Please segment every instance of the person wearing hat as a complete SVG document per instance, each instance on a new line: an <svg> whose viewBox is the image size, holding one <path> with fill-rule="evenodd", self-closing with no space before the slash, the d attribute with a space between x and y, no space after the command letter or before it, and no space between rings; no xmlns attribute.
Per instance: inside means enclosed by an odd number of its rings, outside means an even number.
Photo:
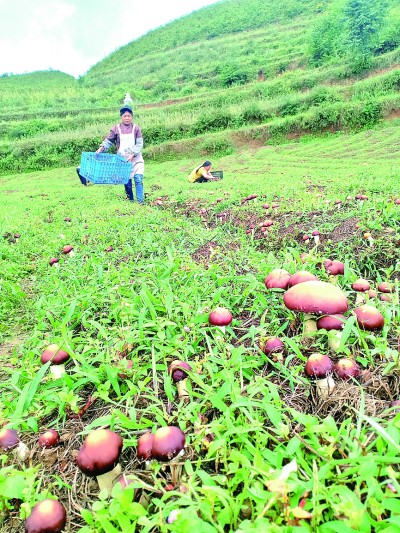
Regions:
<svg viewBox="0 0 400 533"><path fill-rule="evenodd" d="M142 154L143 140L141 128L136 124L133 123L133 114L132 107L125 103L120 110L121 122L113 127L110 131L109 135L104 139L96 153L106 152L114 143L116 146L118 155L122 156L123 158L132 163L132 169L129 181L125 186L125 189L128 199L133 202L134 198L132 186L135 182L136 198L139 204L144 204L144 190L143 186L144 168L144 162Z"/></svg>
<svg viewBox="0 0 400 533"><path fill-rule="evenodd" d="M211 167L212 165L210 161L205 161L204 163L194 169L189 175L188 180L191 183L201 183L209 181L215 181L219 178L214 177L210 172Z"/></svg>

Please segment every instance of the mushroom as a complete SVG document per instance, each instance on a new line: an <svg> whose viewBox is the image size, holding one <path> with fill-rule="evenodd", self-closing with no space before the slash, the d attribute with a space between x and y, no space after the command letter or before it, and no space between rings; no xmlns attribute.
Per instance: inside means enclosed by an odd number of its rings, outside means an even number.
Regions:
<svg viewBox="0 0 400 533"><path fill-rule="evenodd" d="M229 310L225 308L221 307L217 307L216 309L209 314L209 324L216 326L225 334L225 326L230 325L232 321L233 317Z"/></svg>
<svg viewBox="0 0 400 533"><path fill-rule="evenodd" d="M314 230L312 233L312 235L314 239L315 245L318 245L320 241L320 232L318 230Z"/></svg>
<svg viewBox="0 0 400 533"><path fill-rule="evenodd" d="M345 380L349 380L352 378L357 378L360 373L360 368L357 363L353 360L349 358L341 358L334 366L334 370L336 374L340 379Z"/></svg>
<svg viewBox="0 0 400 533"><path fill-rule="evenodd" d="M380 282L377 287L379 292L386 293L393 293L395 289L394 285L387 282Z"/></svg>
<svg viewBox="0 0 400 533"><path fill-rule="evenodd" d="M44 364L51 360L50 372L55 379L60 378L65 372L65 361L66 363L71 356L65 351L60 349L60 347L56 344L50 344L45 350L42 354L40 360L42 364Z"/></svg>
<svg viewBox="0 0 400 533"><path fill-rule="evenodd" d="M150 432L147 432L139 437L137 444L137 458L141 461L145 461L145 466L146 470L149 469L151 463L152 457L152 450L154 438L154 434Z"/></svg>
<svg viewBox="0 0 400 533"><path fill-rule="evenodd" d="M314 280L315 281L319 279L313 274L307 271L303 270L301 270L290 276L288 284L288 287L291 287L303 282L310 281Z"/></svg>
<svg viewBox="0 0 400 533"><path fill-rule="evenodd" d="M356 316L358 324L361 329L371 331L377 329L382 329L384 325L384 318L380 311L371 305L365 304L353 310L353 314Z"/></svg>
<svg viewBox="0 0 400 533"><path fill-rule="evenodd" d="M183 361L179 360L175 360L168 366L168 373L177 386L179 398L184 399L188 399L189 395L186 385L187 385L187 378L188 376L186 371L191 371L191 366L187 363Z"/></svg>
<svg viewBox="0 0 400 533"><path fill-rule="evenodd" d="M373 245L374 240L373 239L372 234L370 232L366 232L366 234L365 232L363 236L364 238L364 239L368 240L370 246L372 247Z"/></svg>
<svg viewBox="0 0 400 533"><path fill-rule="evenodd" d="M33 507L31 513L28 517L25 523L25 533L61 533L66 525L66 511L63 505L59 501L50 499L44 499Z"/></svg>
<svg viewBox="0 0 400 533"><path fill-rule="evenodd" d="M152 458L152 450L154 438L154 434L150 432L147 432L139 437L137 445L137 455L138 459L143 461L147 461Z"/></svg>
<svg viewBox="0 0 400 533"><path fill-rule="evenodd" d="M356 298L355 305L359 305L363 303L365 303L365 296L361 293L365 293L370 290L370 283L366 280L362 278L358 278L352 285L353 290L357 292L357 296Z"/></svg>
<svg viewBox="0 0 400 533"><path fill-rule="evenodd" d="M288 287L289 280L291 276L286 270L277 268L271 271L266 278L264 282L267 289L277 288L286 290Z"/></svg>
<svg viewBox="0 0 400 533"><path fill-rule="evenodd" d="M304 243L305 244L309 244L310 237L307 235L303 235L302 239Z"/></svg>
<svg viewBox="0 0 400 533"><path fill-rule="evenodd" d="M52 257L49 261L49 265L52 266L57 267L58 269L59 265L59 259L55 257Z"/></svg>
<svg viewBox="0 0 400 533"><path fill-rule="evenodd" d="M322 315L341 314L347 311L348 307L348 301L346 296L337 286L321 281L308 281L296 285L287 290L284 296L284 303L288 309L305 313L304 320L305 330L305 334L311 333L317 329L315 321L311 315Z"/></svg>
<svg viewBox="0 0 400 533"><path fill-rule="evenodd" d="M26 445L20 440L18 434L16 430L8 428L3 428L5 429L0 430L0 449L7 451L16 448L16 452L19 459L23 460L26 458L28 449Z"/></svg>
<svg viewBox="0 0 400 533"><path fill-rule="evenodd" d="M267 356L272 355L274 361L283 362L283 353L285 349L285 345L279 337L267 337L262 347L262 350Z"/></svg>
<svg viewBox="0 0 400 533"><path fill-rule="evenodd" d="M342 205L342 200L338 199L336 199L334 203L335 206L336 204L337 208L337 209L341 209Z"/></svg>
<svg viewBox="0 0 400 533"><path fill-rule="evenodd" d="M73 251L73 246L71 245L65 245L62 250L62 253L71 257L73 257L75 255Z"/></svg>
<svg viewBox="0 0 400 533"><path fill-rule="evenodd" d="M38 444L44 448L50 448L58 445L60 439L57 431L52 429L49 429L39 435Z"/></svg>
<svg viewBox="0 0 400 533"><path fill-rule="evenodd" d="M332 360L326 355L318 353L310 355L305 366L305 374L311 379L315 380L317 393L322 399L326 399L335 386L332 374L334 367Z"/></svg>
<svg viewBox="0 0 400 533"><path fill-rule="evenodd" d="M328 332L328 344L332 351L336 352L339 348L342 335L342 330L346 321L346 317L342 314L337 314L333 315L328 315L321 317L317 320L317 330L324 329Z"/></svg>
<svg viewBox="0 0 400 533"><path fill-rule="evenodd" d="M123 440L119 435L108 429L99 429L91 432L85 439L80 449L76 458L77 464L80 470L89 477L96 477L99 485L100 490L105 489L110 493L112 488L113 481L121 472L121 468L118 463L120 454L123 446Z"/></svg>
<svg viewBox="0 0 400 533"><path fill-rule="evenodd" d="M186 441L185 435L179 427L173 426L167 426L159 428L155 433L152 448L152 456L156 459L162 461L170 461L183 453Z"/></svg>

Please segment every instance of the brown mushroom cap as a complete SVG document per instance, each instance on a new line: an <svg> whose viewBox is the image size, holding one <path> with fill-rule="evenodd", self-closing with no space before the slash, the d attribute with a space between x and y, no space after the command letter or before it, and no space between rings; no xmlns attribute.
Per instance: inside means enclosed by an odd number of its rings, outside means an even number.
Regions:
<svg viewBox="0 0 400 533"><path fill-rule="evenodd" d="M369 290L370 290L370 283L366 280L362 278L360 278L356 280L352 285L353 290L360 292L365 292Z"/></svg>
<svg viewBox="0 0 400 533"><path fill-rule="evenodd" d="M353 314L355 314L358 323L360 328L366 330L382 329L384 325L384 318L380 311L371 305L365 304L353 310Z"/></svg>
<svg viewBox="0 0 400 533"><path fill-rule="evenodd" d="M336 260L330 261L332 260L327 260L323 262L327 273L333 276L339 275L343 275L344 273L344 263L340 261Z"/></svg>
<svg viewBox="0 0 400 533"><path fill-rule="evenodd" d="M384 293L390 293L394 292L395 288L393 284L386 282L382 282L378 284L378 291Z"/></svg>
<svg viewBox="0 0 400 533"><path fill-rule="evenodd" d="M288 286L289 280L291 276L286 270L282 269L274 269L269 273L264 282L267 289L271 289L275 288L284 289L286 290Z"/></svg>
<svg viewBox="0 0 400 533"><path fill-rule="evenodd" d="M25 533L60 533L65 528L66 522L66 512L64 507L58 500L45 499L35 505L25 523Z"/></svg>
<svg viewBox="0 0 400 533"><path fill-rule="evenodd" d="M185 445L186 440L185 435L181 429L175 426L166 426L159 429L155 432L152 449L152 454L154 458L164 462L172 459L182 451Z"/></svg>
<svg viewBox="0 0 400 533"><path fill-rule="evenodd" d="M60 261L59 260L59 259L55 257L52 257L49 261L49 265L52 266Z"/></svg>
<svg viewBox="0 0 400 533"><path fill-rule="evenodd" d="M145 461L149 460L152 456L152 450L154 438L154 433L148 432L139 437L137 445L137 456L139 460L143 460Z"/></svg>
<svg viewBox="0 0 400 533"><path fill-rule="evenodd" d="M65 245L62 250L63 253L66 254L67 254L73 250L73 246L71 245Z"/></svg>
<svg viewBox="0 0 400 533"><path fill-rule="evenodd" d="M50 448L56 446L59 442L59 435L57 431L52 429L49 429L39 435L39 437L38 441L39 445L45 448Z"/></svg>
<svg viewBox="0 0 400 533"><path fill-rule="evenodd" d="M42 354L40 360L42 364L46 364L50 360L52 365L58 365L63 364L70 358L69 354L65 351L60 349L60 348L57 344L53 344L48 346Z"/></svg>
<svg viewBox="0 0 400 533"><path fill-rule="evenodd" d="M348 307L348 300L344 293L336 286L325 282L317 281L309 281L295 285L287 290L284 295L284 302L287 308L292 310L306 313L322 315L343 313L347 311Z"/></svg>
<svg viewBox="0 0 400 533"><path fill-rule="evenodd" d="M305 270L300 270L291 276L288 283L288 287L291 287L303 282L310 281L314 281L318 280L317 276Z"/></svg>
<svg viewBox="0 0 400 533"><path fill-rule="evenodd" d="M16 430L7 428L3 428L5 429L0 430L0 449L6 450L11 449L15 447L19 444L20 440L18 436L18 434Z"/></svg>
<svg viewBox="0 0 400 533"><path fill-rule="evenodd" d="M348 380L353 377L355 378L359 376L360 372L360 368L357 363L353 360L349 358L342 358L334 365L334 369L336 374L339 378L344 380Z"/></svg>
<svg viewBox="0 0 400 533"><path fill-rule="evenodd" d="M186 370L191 371L191 366L187 363L183 361L179 360L175 360L169 365L168 369L168 373L171 377L174 382L178 382L182 380L187 378L187 372L184 371Z"/></svg>
<svg viewBox="0 0 400 533"><path fill-rule="evenodd" d="M334 366L332 360L325 354L316 353L309 356L305 366L305 371L306 375L310 378L315 378L320 379L325 377L333 372Z"/></svg>
<svg viewBox="0 0 400 533"><path fill-rule="evenodd" d="M265 340L265 342L262 347L262 351L267 355L269 355L272 353L278 352L282 352L285 350L285 346L281 339L278 337L270 337Z"/></svg>
<svg viewBox="0 0 400 533"><path fill-rule="evenodd" d="M341 314L337 314L333 315L328 315L321 317L317 320L317 329L324 329L328 331L333 330L339 330L343 329L346 320L347 320L345 316Z"/></svg>
<svg viewBox="0 0 400 533"><path fill-rule="evenodd" d="M217 307L216 309L209 314L209 322L211 325L220 326L225 326L229 325L232 321L232 314L225 308L221 307Z"/></svg>
<svg viewBox="0 0 400 533"><path fill-rule="evenodd" d="M98 476L106 473L112 470L118 462L123 444L123 440L119 435L108 429L99 429L91 432L85 439L78 453L76 460L78 466L82 472L88 476Z"/></svg>

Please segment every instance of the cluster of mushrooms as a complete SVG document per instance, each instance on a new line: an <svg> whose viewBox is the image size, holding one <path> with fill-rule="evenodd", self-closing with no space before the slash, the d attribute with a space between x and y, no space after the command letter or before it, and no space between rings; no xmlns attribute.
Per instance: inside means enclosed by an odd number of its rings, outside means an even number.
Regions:
<svg viewBox="0 0 400 533"><path fill-rule="evenodd" d="M109 429L98 429L88 433L75 457L76 464L82 473L97 480L100 491L105 489L110 496L113 485L119 482L123 489L132 482L121 470L119 460L123 445L123 439L119 434ZM170 465L173 484L177 482L175 464L184 453L186 445L186 436L178 426L163 426L152 433L148 431L138 438L136 457L147 469L152 461L159 461ZM45 499L34 506L25 523L25 533L59 533L64 530L67 520L65 509L61 502L51 499ZM65 365L71 356L56 344L51 344L42 352L40 360L42 364L50 363L50 371L53 378L59 380L65 373ZM0 431L0 449L4 451L14 450L21 461L28 457L28 448L20 439L16 429L5 428ZM192 367L184 361L176 360L170 364L167 371L173 381L177 386L179 397L185 400L189 397L185 384ZM209 316L209 325L217 325L222 330L232 322L232 315L225 308L216 308ZM47 429L38 436L38 444L43 448L54 448L60 444L60 435L55 429ZM176 519L179 513L175 512L166 520L170 523ZM144 505L148 504L147 498L142 497L138 500Z"/></svg>
<svg viewBox="0 0 400 533"><path fill-rule="evenodd" d="M328 344L331 351L335 353L340 349L341 333L348 318L345 314L349 309L349 302L346 295L337 284L337 275L344 275L344 264L339 261L326 260L324 264L326 271L331 276L332 283L319 281L315 275L305 270L299 271L293 274L283 269L275 269L265 278L265 284L268 289L277 289L284 290L283 303L288 309L296 312L303 313L303 335L308 336L318 330L325 330L328 335ZM376 306L372 305L378 299L384 303L392 301L396 285L388 282L380 282L377 286L377 290L371 288L371 284L367 280L360 278L350 285L355 294L355 307L350 314L354 316L360 330L378 331L383 329L385 322L384 316ZM351 358L341 358L335 364L327 354L314 353L308 358L304 370L305 374L316 384L318 394L324 399L334 389L334 374L340 379L347 380L359 377L361 369L355 360ZM268 337L262 348L265 354L272 356L276 361L282 361L285 346L282 340L277 337Z"/></svg>

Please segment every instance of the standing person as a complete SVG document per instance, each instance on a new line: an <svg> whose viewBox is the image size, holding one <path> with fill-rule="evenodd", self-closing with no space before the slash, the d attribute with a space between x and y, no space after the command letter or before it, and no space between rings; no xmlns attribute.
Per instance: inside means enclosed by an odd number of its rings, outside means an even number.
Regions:
<svg viewBox="0 0 400 533"><path fill-rule="evenodd" d="M212 165L210 161L205 161L204 163L194 169L190 174L187 180L191 183L201 183L209 181L215 181L219 178L215 178L210 172L211 167Z"/></svg>
<svg viewBox="0 0 400 533"><path fill-rule="evenodd" d="M143 140L141 128L137 124L133 124L133 114L132 107L125 103L120 110L121 119L121 123L114 126L110 131L109 135L104 139L96 153L100 153L107 150L115 143L118 155L132 163L132 169L129 181L125 186L125 190L128 198L131 202L134 202L132 183L132 179L135 184L136 193L136 197L139 204L144 204L144 192L143 188L144 166L144 161L142 156Z"/></svg>

